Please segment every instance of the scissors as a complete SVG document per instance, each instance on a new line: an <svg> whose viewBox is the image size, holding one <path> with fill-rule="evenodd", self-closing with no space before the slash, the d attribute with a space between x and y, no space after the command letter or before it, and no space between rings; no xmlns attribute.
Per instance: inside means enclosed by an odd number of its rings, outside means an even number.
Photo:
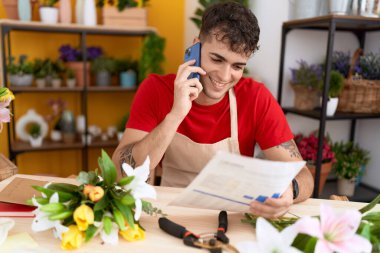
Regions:
<svg viewBox="0 0 380 253"><path fill-rule="evenodd" d="M213 253L222 253L224 249L226 252L236 253L240 253L237 249L229 243L229 239L226 235L228 225L227 212L222 210L219 214L219 224L216 233L205 233L197 235L189 231L184 227L164 217L159 218L159 227L164 231L169 234L178 238L183 239L184 244L191 247L206 249Z"/></svg>

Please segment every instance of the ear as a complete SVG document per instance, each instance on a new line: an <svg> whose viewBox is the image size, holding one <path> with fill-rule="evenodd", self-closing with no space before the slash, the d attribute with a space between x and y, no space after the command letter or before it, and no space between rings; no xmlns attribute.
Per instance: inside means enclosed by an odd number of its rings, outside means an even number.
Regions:
<svg viewBox="0 0 380 253"><path fill-rule="evenodd" d="M193 41L193 45L198 42L200 42L200 41L199 37L194 37Z"/></svg>

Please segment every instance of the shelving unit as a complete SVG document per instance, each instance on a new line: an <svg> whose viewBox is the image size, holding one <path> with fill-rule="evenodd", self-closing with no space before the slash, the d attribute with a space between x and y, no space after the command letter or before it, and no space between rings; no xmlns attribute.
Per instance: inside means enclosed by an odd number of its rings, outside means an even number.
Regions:
<svg viewBox="0 0 380 253"><path fill-rule="evenodd" d="M331 67L335 33L337 31L348 31L353 33L358 39L360 47L364 48L366 32L375 31L380 31L380 19L358 16L327 15L319 17L284 22L282 27L281 48L279 75L279 88L277 98L280 105L281 105L283 84L284 66L286 39L287 34L294 29L323 30L327 30L328 34L327 47L325 65L325 72L324 87L322 97L322 106L320 110L306 111L300 111L294 108L287 107L282 109L286 113L291 113L319 120L319 127L318 150L316 165L315 183L313 197L318 197L319 186L322 157L322 147L326 124L326 120L350 120L351 124L350 129L350 140L354 141L355 135L356 121L360 119L380 119L380 114L367 114L341 113L337 112L333 117L326 117L326 111Z"/></svg>
<svg viewBox="0 0 380 253"><path fill-rule="evenodd" d="M86 80L86 70L89 66L86 63L83 73L85 86L70 88L66 87L54 88L52 87L40 88L32 86L27 87L17 86L12 86L8 83L6 71L6 66L11 56L11 33L14 31L19 31L74 34L78 35L80 39L80 46L82 53L82 58L85 63L87 59L87 54L86 50L87 46L86 41L88 35L126 36L133 37L140 37L142 38L150 33L156 33L156 29L151 27L134 27L122 28L102 26L87 26L72 24L57 24L51 25L38 22L26 22L2 19L0 21L1 39L1 60L0 64L2 79L5 84L14 92L16 96L21 93L75 93L80 95L81 106L80 110L86 119L85 125L87 130L87 121L89 113L87 109L88 97L90 93L94 93L105 92L109 93L114 92L135 92L135 89L129 89L115 86L101 87L90 86L89 80ZM34 152L60 150L72 150L77 149L82 150L82 154L83 168L88 169L88 148L96 148L115 147L119 143L115 138L107 141L95 140L90 143L83 143L78 141L70 144L45 140L42 146L37 148L32 148L28 143L17 141L14 130L15 126L14 117L12 117L12 123L7 125L8 129L8 143L10 159L16 162L17 155L26 152ZM17 100L11 103L11 108L13 112Z"/></svg>

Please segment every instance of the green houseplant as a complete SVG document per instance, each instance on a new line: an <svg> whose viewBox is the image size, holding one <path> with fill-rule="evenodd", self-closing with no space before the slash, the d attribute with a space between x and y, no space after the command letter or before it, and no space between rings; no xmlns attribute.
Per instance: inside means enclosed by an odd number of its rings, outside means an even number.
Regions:
<svg viewBox="0 0 380 253"><path fill-rule="evenodd" d="M355 183L356 179L364 173L364 166L367 165L370 159L368 151L361 148L358 144L354 144L353 142L338 142L333 145L333 149L336 158L336 162L333 167L338 177L338 192L340 195L353 196L355 188Z"/></svg>
<svg viewBox="0 0 380 253"><path fill-rule="evenodd" d="M319 102L319 88L322 82L323 72L322 65L318 64L308 64L305 60L301 60L297 62L299 64L298 68L291 68L291 75L290 84L293 89L295 93L295 97L294 104L295 108L299 110L311 110L318 106Z"/></svg>
<svg viewBox="0 0 380 253"><path fill-rule="evenodd" d="M117 69L117 73L119 74L120 84L122 87L129 88L135 88L137 80L136 79L138 71L138 61L134 60L130 58L127 58L123 59L119 59L116 61Z"/></svg>
<svg viewBox="0 0 380 253"><path fill-rule="evenodd" d="M334 115L338 105L339 99L340 98L338 98L342 91L344 83L344 77L340 72L333 70L330 73L330 83L328 93L327 111L326 112L327 116L332 116ZM320 88L321 92L323 92L323 87L325 86L321 83Z"/></svg>
<svg viewBox="0 0 380 253"><path fill-rule="evenodd" d="M94 74L95 72L96 80L96 85L99 86L107 86L111 84L111 76L116 70L116 64L114 59L107 57L102 56L97 58L91 63L91 70Z"/></svg>
<svg viewBox="0 0 380 253"><path fill-rule="evenodd" d="M164 52L166 42L165 39L151 32L144 40L144 41L138 66L139 71L138 74L138 81L139 83L149 75L149 74L153 73L162 74L163 72L162 66L161 66L165 59Z"/></svg>
<svg viewBox="0 0 380 253"><path fill-rule="evenodd" d="M42 137L41 126L37 123L33 122L28 126L29 140L31 146L34 147L39 147L42 145L43 135Z"/></svg>
<svg viewBox="0 0 380 253"><path fill-rule="evenodd" d="M41 20L42 23L51 24L56 24L58 21L58 9L54 6L60 1L58 0L40 0L40 5L39 12Z"/></svg>
<svg viewBox="0 0 380 253"><path fill-rule="evenodd" d="M32 84L33 80L33 72L34 70L33 63L27 61L27 56L25 55L20 55L17 64L14 57L11 57L10 60L9 64L7 66L7 72L9 73L9 77L11 85L26 86L28 86Z"/></svg>

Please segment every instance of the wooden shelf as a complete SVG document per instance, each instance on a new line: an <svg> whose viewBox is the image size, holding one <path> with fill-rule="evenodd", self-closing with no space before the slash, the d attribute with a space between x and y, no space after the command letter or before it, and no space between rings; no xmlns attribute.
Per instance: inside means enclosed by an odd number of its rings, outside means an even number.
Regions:
<svg viewBox="0 0 380 253"><path fill-rule="evenodd" d="M282 23L284 28L293 29L321 29L328 30L330 25L330 21L334 21L336 25L336 30L340 30L353 31L357 30L364 31L373 31L380 30L380 18L376 18L360 16L338 15L325 15L327 16L322 16L304 19L293 20Z"/></svg>
<svg viewBox="0 0 380 253"><path fill-rule="evenodd" d="M371 113L354 113L336 112L334 116L326 116L326 120L341 120L362 119L379 119L380 117L380 113L375 113L377 114ZM297 115L301 115L307 117L315 119L320 120L321 116L321 112L320 109L316 109L311 111L304 111L291 107L284 107L282 108L284 112L285 113L292 113Z"/></svg>
<svg viewBox="0 0 380 253"><path fill-rule="evenodd" d="M138 89L136 88L127 88L119 86L90 86L86 89L90 92L134 92Z"/></svg>
<svg viewBox="0 0 380 253"><path fill-rule="evenodd" d="M45 24L41 22L35 21L26 22L17 20L1 19L0 22L0 26L12 30L45 32L70 33L79 33L86 32L87 34L120 35L146 35L150 33L157 33L156 29L152 27L115 27L100 25L93 26L89 26L74 24L64 24L60 23L54 24Z"/></svg>
<svg viewBox="0 0 380 253"><path fill-rule="evenodd" d="M40 147L32 147L28 142L18 141L13 142L11 146L13 152L22 153L22 152L39 151L47 151L73 149L81 149L85 147L83 143L81 142L66 143L60 142L55 142L48 140L44 140L42 146Z"/></svg>
<svg viewBox="0 0 380 253"><path fill-rule="evenodd" d="M63 86L58 88L51 87L47 87L41 88L34 86L16 86L14 85L9 88L15 93L21 93L25 92L26 93L37 93L62 92L81 92L85 89L82 87L75 87L71 88Z"/></svg>
<svg viewBox="0 0 380 253"><path fill-rule="evenodd" d="M91 144L88 144L88 147L93 148L103 148L112 147L116 147L118 144L119 143L117 139L115 138L116 139L112 139L105 141L101 141L103 140L97 139L92 141Z"/></svg>

